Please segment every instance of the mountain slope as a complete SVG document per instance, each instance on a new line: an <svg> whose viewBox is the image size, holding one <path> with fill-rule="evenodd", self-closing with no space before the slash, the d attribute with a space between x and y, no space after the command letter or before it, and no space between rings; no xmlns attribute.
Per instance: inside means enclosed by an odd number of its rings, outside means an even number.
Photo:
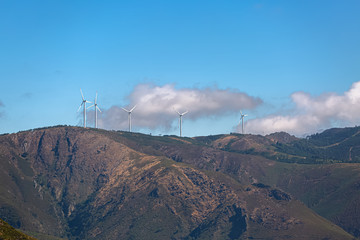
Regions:
<svg viewBox="0 0 360 240"><path fill-rule="evenodd" d="M225 135L211 140L203 139L179 138L171 136L161 137L152 137L148 135L71 127L54 127L0 136L0 170L0 216L18 228L74 239L240 239L272 237L279 239L350 239L354 238L335 225L316 214L292 196L277 188L275 183L272 187L266 185L267 172L278 163L260 156L231 151L231 144L226 143L229 149L225 150L219 141L215 147L214 142L229 137ZM256 149L272 152L271 140L252 137L251 146L256 143Z"/></svg>
<svg viewBox="0 0 360 240"><path fill-rule="evenodd" d="M284 190L301 200L309 207L322 216L330 220L356 236L360 236L360 215L357 210L359 207L360 192L358 191L360 183L360 165L356 163L340 163L330 164L326 156L321 155L311 158L305 157L308 153L304 150L297 156L285 154L277 145L286 145L290 148L297 146L296 142L309 142L313 145L312 141L308 140L298 139L285 133L276 133L265 137L254 135L244 135L238 134L201 137L195 139L186 139L189 144L156 143L155 140L146 142L153 148L158 149L167 156L177 161L184 162L203 169L218 171L228 174L242 183L250 184L256 182L261 182ZM317 137L317 145L327 146L328 148L346 146L350 149L349 142L356 146L360 141L356 141L358 128L332 129L324 132L324 138L320 133L309 138ZM301 164L293 164L291 160L296 157ZM331 141L331 145L327 145Z"/></svg>
<svg viewBox="0 0 360 240"><path fill-rule="evenodd" d="M310 163L329 163L333 162L356 163L360 163L360 127L355 127L351 128L335 128L327 130L321 133L310 136L305 139L299 139L288 144L284 144L280 143L276 145L278 152L299 156L307 162ZM300 163L303 161L295 158L293 160Z"/></svg>
<svg viewBox="0 0 360 240"><path fill-rule="evenodd" d="M5 240L35 240L35 238L33 238L22 233L18 231L9 225L9 224L4 221L0 219L0 239Z"/></svg>
<svg viewBox="0 0 360 240"><path fill-rule="evenodd" d="M209 144L231 152L246 153L253 158L256 156L276 160L267 166L259 165L248 168L243 165L252 176L256 176L255 180L263 182L286 191L302 201L309 207L322 216L330 220L356 236L360 237L360 215L358 209L360 209L360 194L359 190L360 182L360 163L351 163L359 156L355 149L359 147L360 143L359 134L359 127L354 128L334 129L330 129L320 134L313 135L306 139L297 139L281 132L264 137L248 135L242 135L222 136ZM242 167L233 167L232 171L224 170L227 172L233 172ZM349 150L353 157L352 162L348 157ZM344 157L337 160L338 154ZM287 152L282 150L284 149L290 150ZM294 160L299 164L293 164Z"/></svg>

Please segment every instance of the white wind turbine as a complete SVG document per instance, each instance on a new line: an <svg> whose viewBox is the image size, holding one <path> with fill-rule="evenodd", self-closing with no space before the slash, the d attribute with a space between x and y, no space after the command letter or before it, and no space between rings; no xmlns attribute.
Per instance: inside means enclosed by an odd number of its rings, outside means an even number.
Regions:
<svg viewBox="0 0 360 240"><path fill-rule="evenodd" d="M180 137L182 137L182 117L187 113L189 112L187 111L186 111L182 113L181 113L178 111L174 109L177 114L178 112L179 118L179 125L180 133Z"/></svg>
<svg viewBox="0 0 360 240"><path fill-rule="evenodd" d="M86 103L92 103L89 101L85 100L85 99L82 92L81 87L80 90L82 98L82 102L80 106L79 107L78 111L80 110L83 105L83 114L84 128L86 127Z"/></svg>
<svg viewBox="0 0 360 240"><path fill-rule="evenodd" d="M128 117L129 127L129 131L130 133L132 128L131 121L131 116L132 112L136 107L138 105L135 105L132 109L128 110L124 108L121 108L128 113Z"/></svg>
<svg viewBox="0 0 360 240"><path fill-rule="evenodd" d="M240 110L241 115L241 119L242 129L242 134L244 134L244 117L249 116L247 114L243 114Z"/></svg>
<svg viewBox="0 0 360 240"><path fill-rule="evenodd" d="M88 108L88 109L92 107L96 108L95 109L95 128L99 127L98 126L97 121L97 109L100 113L101 111L99 107L98 106L97 101L97 97L98 95L96 91L96 96L94 102L94 104L89 107Z"/></svg>

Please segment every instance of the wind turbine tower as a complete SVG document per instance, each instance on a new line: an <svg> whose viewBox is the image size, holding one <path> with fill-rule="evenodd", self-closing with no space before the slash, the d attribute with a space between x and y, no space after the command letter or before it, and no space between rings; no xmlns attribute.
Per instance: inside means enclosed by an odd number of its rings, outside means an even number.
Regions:
<svg viewBox="0 0 360 240"><path fill-rule="evenodd" d="M96 108L95 109L95 128L98 128L97 119L97 109L100 113L101 111L99 107L98 106L97 101L97 97L98 95L96 91L96 95L95 99L94 104L89 107L88 108L88 109L92 107Z"/></svg>
<svg viewBox="0 0 360 240"><path fill-rule="evenodd" d="M243 114L240 110L241 116L242 130L242 134L244 134L244 117L249 116L247 114Z"/></svg>
<svg viewBox="0 0 360 240"><path fill-rule="evenodd" d="M189 112L187 111L186 111L182 113L181 113L174 109L178 114L179 116L179 125L180 133L180 137L182 137L182 117L187 113Z"/></svg>
<svg viewBox="0 0 360 240"><path fill-rule="evenodd" d="M83 105L83 114L84 128L86 128L86 103L90 103L92 102L88 101L85 99L81 89L80 87L80 90L82 98L82 102L80 106L79 107L78 111L80 110Z"/></svg>
<svg viewBox="0 0 360 240"><path fill-rule="evenodd" d="M131 121L131 117L132 111L136 108L136 104L132 109L128 110L124 108L121 108L128 113L128 117L129 127L129 131L130 133L132 128Z"/></svg>

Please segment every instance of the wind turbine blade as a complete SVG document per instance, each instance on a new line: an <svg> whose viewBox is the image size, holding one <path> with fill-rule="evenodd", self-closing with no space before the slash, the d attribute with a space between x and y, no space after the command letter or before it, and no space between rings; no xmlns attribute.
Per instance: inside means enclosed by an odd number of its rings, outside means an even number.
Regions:
<svg viewBox="0 0 360 240"><path fill-rule="evenodd" d="M185 111L185 112L180 115L184 115L188 113L188 111Z"/></svg>
<svg viewBox="0 0 360 240"><path fill-rule="evenodd" d="M81 108L83 104L83 102L82 102L79 107L77 111L78 112Z"/></svg>
<svg viewBox="0 0 360 240"><path fill-rule="evenodd" d="M98 93L96 91L96 95L94 103L96 104L97 103L97 99Z"/></svg>
<svg viewBox="0 0 360 240"><path fill-rule="evenodd" d="M87 108L88 109L92 107L96 105L92 105Z"/></svg>
<svg viewBox="0 0 360 240"><path fill-rule="evenodd" d="M135 109L137 105L136 105L129 111L131 112Z"/></svg>
<svg viewBox="0 0 360 240"><path fill-rule="evenodd" d="M179 111L177 111L174 107L174 111L177 113L179 114L177 115L181 115Z"/></svg>
<svg viewBox="0 0 360 240"><path fill-rule="evenodd" d="M87 100L84 102L89 103L93 103L91 101L87 101Z"/></svg>
<svg viewBox="0 0 360 240"><path fill-rule="evenodd" d="M101 112L102 112L98 106L96 106L97 109Z"/></svg>
<svg viewBox="0 0 360 240"><path fill-rule="evenodd" d="M83 102L85 100L84 97L83 93L81 89L80 87L80 90Z"/></svg>
<svg viewBox="0 0 360 240"><path fill-rule="evenodd" d="M123 110L129 113L130 111L126 109L121 107Z"/></svg>

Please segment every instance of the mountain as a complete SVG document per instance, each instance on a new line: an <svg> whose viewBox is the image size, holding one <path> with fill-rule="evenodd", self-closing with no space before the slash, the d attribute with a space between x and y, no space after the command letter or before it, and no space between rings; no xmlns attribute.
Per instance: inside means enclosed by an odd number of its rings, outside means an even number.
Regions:
<svg viewBox="0 0 360 240"><path fill-rule="evenodd" d="M330 133L331 137L314 136L309 139L299 139L284 133L273 134L268 136L234 134L192 138L179 138L175 136L151 136L143 134L63 126L59 126L3 135L0 137L0 217L16 228L71 239L352 239L359 234L358 193L357 189L360 184L360 165L356 163L357 151L351 150L352 158L330 159L319 150L317 155L301 152L299 146L307 146L303 149L325 149L341 148L345 153L351 144L356 150L356 129L345 133Z"/></svg>

